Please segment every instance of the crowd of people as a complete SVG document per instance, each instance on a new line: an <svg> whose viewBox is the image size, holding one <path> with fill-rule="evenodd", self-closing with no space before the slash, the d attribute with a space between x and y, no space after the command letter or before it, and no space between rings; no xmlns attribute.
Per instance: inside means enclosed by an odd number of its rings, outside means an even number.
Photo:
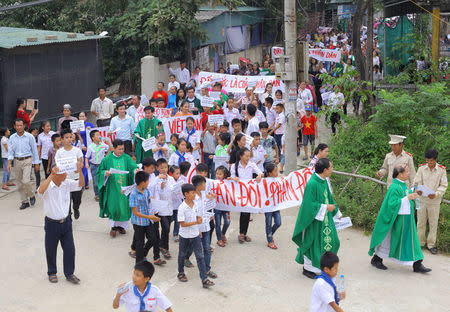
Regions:
<svg viewBox="0 0 450 312"><path fill-rule="evenodd" d="M211 245L215 233L217 247L225 248L228 242L227 231L230 225L230 211L215 209L216 195L212 190L212 180L230 180L237 181L253 179L258 183L264 177L275 178L284 171L285 137L285 95L268 83L263 94L256 94L254 88L247 86L244 94L234 94L224 91L221 81L200 83L197 69L192 77L183 62L177 70L169 67L170 79L166 90L164 82L160 82L152 97L134 96L130 106L123 102L114 104L106 95L106 88L99 88L99 97L93 100L91 109L96 125L87 121L86 113L82 112L74 118L70 104L63 105L63 116L58 121L56 131L52 131L50 123L44 120L38 129L29 126L37 111L25 118L23 98L18 100L18 118L13 122L16 133L11 136L7 128L1 129L1 143L4 168L3 189L7 191L12 184L9 178L13 162L23 210L37 202L29 180L34 166L36 192L44 199L45 229L45 243L49 282L57 283L56 248L60 241L64 251L64 276L75 285L81 282L74 274L75 250L72 231L72 212L75 220L79 219L83 192L92 185L95 200L99 202L99 217L109 219L109 234L113 238L127 233L131 221L134 234L128 255L137 260L132 282L120 285L113 303L114 309L124 304L128 311L154 310L158 306L166 311L172 311L170 302L150 280L155 270L153 265L163 266L173 258L171 245L178 244L177 277L180 282L188 282L185 268L193 267L190 258L194 252L202 286L209 289L218 276L212 269L214 249ZM313 278L319 277L313 292L315 311L322 311L323 302L336 311L342 311L338 304L346 294L338 294L333 279L337 273L339 239L332 219L342 217L334 201L329 181L333 169L328 157L328 146L322 143L314 146L318 135L316 113L324 103L332 108L330 117L333 133L345 100L338 87L333 87L324 102L316 85L317 73L330 72L335 64L316 64L313 60L310 73L314 86L307 81L299 83L297 104L298 124L298 156L303 151L303 160L310 159L309 168L314 174L307 184L293 239L299 247L297 262L304 264L303 275ZM416 199L419 195L408 195L404 204L402 193L408 179L414 179L414 166L403 153L403 139L390 141L395 161L386 161L378 174L388 176L396 185L396 194L388 193L386 206L393 202L404 210L398 217L415 215L406 211L414 206L407 201ZM417 252L417 246L423 245L427 220L431 223L427 247L435 251L435 234L437 230L436 207L446 189L446 176L438 168L439 178L433 187L440 193L432 198L420 220L419 238L413 240L413 246L404 246L406 255L397 260L414 263L414 272L429 272L422 264L423 255ZM385 269L381 259L395 256L385 244L393 223L379 222L371 246L372 264L379 269ZM218 72L247 75L274 75L274 65L268 54L262 63L262 68L246 59L240 59L240 69L220 68ZM166 134L163 122L154 115L157 108L167 108L170 116L185 118L185 127L181 133ZM276 250L274 235L282 223L280 211L265 212L265 232L268 248ZM351 67L352 57L347 34L319 36L319 46L328 47L332 44L350 52L343 54ZM253 216L247 212L240 212L238 242L243 245L252 241L247 232ZM220 92L220 98L207 105L201 100L212 92ZM77 166L61 173L60 166L72 159ZM223 115L222 124L209 124L210 115ZM71 122L82 120L85 127L72 131ZM437 151L425 155L433 164L436 169ZM409 219L408 234L416 236L414 221ZM195 115L200 116L201 131L196 127ZM98 128L108 128L108 136L102 136ZM409 248L415 250L417 256L410 257ZM423 176L419 183L425 184L429 177ZM41 163L46 180L41 180ZM148 260L150 249L153 254L153 261ZM145 143L153 139L150 149ZM144 299L156 298L155 303ZM195 175L189 175L195 168Z"/></svg>

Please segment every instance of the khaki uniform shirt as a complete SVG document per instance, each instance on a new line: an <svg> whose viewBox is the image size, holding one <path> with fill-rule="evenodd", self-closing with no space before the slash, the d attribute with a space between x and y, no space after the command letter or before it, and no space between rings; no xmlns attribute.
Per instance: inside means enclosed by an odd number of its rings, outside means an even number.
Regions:
<svg viewBox="0 0 450 312"><path fill-rule="evenodd" d="M434 199L430 199L421 195L420 200L426 203L439 205L446 191L448 184L446 172L446 168L438 163L432 171L426 163L419 166L417 173L414 179L414 184L424 185L436 192L436 196Z"/></svg>
<svg viewBox="0 0 450 312"><path fill-rule="evenodd" d="M406 151L402 150L401 154L397 157L393 152L387 153L381 169L380 170L381 176L387 176L387 187L389 188L393 180L393 170L395 166L400 165L407 165L409 169L410 175L409 181L406 182L409 189L411 187L414 180L415 175L415 171L413 159L412 155Z"/></svg>

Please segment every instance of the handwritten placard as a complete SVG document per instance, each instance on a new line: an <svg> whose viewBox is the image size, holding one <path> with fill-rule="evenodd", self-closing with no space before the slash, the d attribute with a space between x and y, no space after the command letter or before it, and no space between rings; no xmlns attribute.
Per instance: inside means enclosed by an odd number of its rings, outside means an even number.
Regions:
<svg viewBox="0 0 450 312"><path fill-rule="evenodd" d="M85 130L85 125L83 120L76 120L78 121L74 121L70 122L70 127L73 132L77 132L78 130L83 131Z"/></svg>
<svg viewBox="0 0 450 312"><path fill-rule="evenodd" d="M239 65L237 64L231 64L230 66L230 70L239 70Z"/></svg>
<svg viewBox="0 0 450 312"><path fill-rule="evenodd" d="M250 135L245 134L246 142L246 147L252 146L251 145L253 141L253 137L249 136Z"/></svg>
<svg viewBox="0 0 450 312"><path fill-rule="evenodd" d="M216 115L209 115L208 118L208 122L211 126L214 125L221 126L223 124L224 120L224 115L220 114Z"/></svg>
<svg viewBox="0 0 450 312"><path fill-rule="evenodd" d="M152 138L147 139L142 142L142 148L145 150L143 151L147 151L155 147L156 142L156 138L154 137L150 137Z"/></svg>
<svg viewBox="0 0 450 312"><path fill-rule="evenodd" d="M201 99L201 106L204 107L212 107L214 106L213 101L214 103L214 99L211 97L203 96Z"/></svg>
<svg viewBox="0 0 450 312"><path fill-rule="evenodd" d="M171 109L158 107L154 109L156 110L155 111L154 114L156 118L161 119L167 118L171 117Z"/></svg>
<svg viewBox="0 0 450 312"><path fill-rule="evenodd" d="M71 173L77 171L77 158L75 157L69 157L65 158L57 158L55 159L56 163L57 168L58 166L59 172L57 173Z"/></svg>
<svg viewBox="0 0 450 312"><path fill-rule="evenodd" d="M219 101L220 99L221 92L219 91L211 91L209 94L211 98L212 98L216 101Z"/></svg>
<svg viewBox="0 0 450 312"><path fill-rule="evenodd" d="M343 217L340 219L334 220L336 230L338 231L352 226L352 222L350 218L351 217Z"/></svg>
<svg viewBox="0 0 450 312"><path fill-rule="evenodd" d="M228 156L220 156L214 155L213 160L215 161L213 162L219 163L228 162L230 157Z"/></svg>

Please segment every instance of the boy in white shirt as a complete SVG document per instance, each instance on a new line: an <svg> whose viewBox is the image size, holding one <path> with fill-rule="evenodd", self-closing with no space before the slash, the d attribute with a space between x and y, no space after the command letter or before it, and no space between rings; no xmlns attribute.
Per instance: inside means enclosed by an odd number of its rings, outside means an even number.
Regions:
<svg viewBox="0 0 450 312"><path fill-rule="evenodd" d="M249 135L250 135L254 132L258 132L259 134L259 119L255 116L256 112L257 109L255 105L251 104L250 104L248 105L247 106L247 111L248 125L246 130L246 134Z"/></svg>
<svg viewBox="0 0 450 312"><path fill-rule="evenodd" d="M277 116L275 121L275 125L273 131L274 135L273 135L278 147L279 151L283 150L282 149L282 145L281 138L282 136L285 132L285 128L286 120L284 112L284 105L280 103L276 105L275 109L277 113ZM284 157L280 152L280 173L283 173L284 164Z"/></svg>
<svg viewBox="0 0 450 312"><path fill-rule="evenodd" d="M336 285L335 283L338 270L339 258L334 252L326 251L321 257L320 261L321 271L321 275L318 275L312 289L310 308L310 312L341 312L345 311L339 306L339 301L345 299L346 295L345 291L341 293L337 293Z"/></svg>
<svg viewBox="0 0 450 312"><path fill-rule="evenodd" d="M72 145L73 134L70 128L66 128L61 131L61 136L63 143L63 147L58 150L55 155L55 161L57 166L60 159L65 159L69 158L76 159L76 161L82 163L83 156L82 151L78 148ZM79 208L81 204L82 190L80 190L71 192L71 199L73 204L74 216L75 219L78 219L80 215ZM78 180L78 175L75 171L73 172L67 172L67 178L69 179Z"/></svg>
<svg viewBox="0 0 450 312"><path fill-rule="evenodd" d="M215 284L207 278L206 271L205 260L203 254L201 238L200 239L199 225L202 224L202 217L198 210L198 206L194 201L197 195L195 188L192 184L184 184L182 187L182 192L185 197L185 201L179 206L178 213L178 220L180 223L179 241L180 239L178 259L178 273L177 278L182 282L187 282L187 278L184 272L184 261L193 251L195 255L203 287L208 288Z"/></svg>
<svg viewBox="0 0 450 312"><path fill-rule="evenodd" d="M164 132L161 132L157 135L155 148L152 149L154 157L156 161L162 158L166 160L166 161L169 159L170 155L170 149L166 141Z"/></svg>
<svg viewBox="0 0 450 312"><path fill-rule="evenodd" d="M168 85L167 90L170 90L172 86L176 87L177 92L180 88L180 84L176 79L175 75L171 74L169 76L170 83L169 81Z"/></svg>
<svg viewBox="0 0 450 312"><path fill-rule="evenodd" d="M174 224L173 233L173 238L175 242L179 242L179 231L180 225L178 221L178 208L184 200L184 196L181 189L182 185L188 183L188 179L187 176L189 172L191 165L189 162L185 161L180 163L180 166L173 166L169 169L177 185L172 195L173 209L173 220ZM179 172L179 177L177 177L177 172Z"/></svg>
<svg viewBox="0 0 450 312"><path fill-rule="evenodd" d="M240 119L241 117L239 110L235 107L235 104L234 97L231 93L228 98L225 106L223 109L224 113L224 117L226 121L230 124L232 124L233 119Z"/></svg>
<svg viewBox="0 0 450 312"><path fill-rule="evenodd" d="M253 139L252 143L250 147L251 155L250 161L255 163L259 169L263 172L264 172L264 163L268 156L264 147L260 144L261 138L261 136L259 132L253 132L252 131L251 136Z"/></svg>
<svg viewBox="0 0 450 312"><path fill-rule="evenodd" d="M157 311L157 307L167 312L172 312L172 305L165 295L161 292L159 288L151 284L150 282L155 270L153 265L147 261L142 261L134 266L133 281L119 285L117 293L113 301L113 308L117 309L124 304L127 312L152 311Z"/></svg>
<svg viewBox="0 0 450 312"><path fill-rule="evenodd" d="M156 161L156 166L159 173L154 182L154 191L153 195L155 199L152 208L157 210L157 216L162 219L160 221L161 229L160 242L159 246L162 254L166 259L170 259L171 255L169 252L169 240L170 226L172 219L173 212L172 199L172 194L176 186L175 180L170 176L168 174L168 166L167 161L163 158L161 158ZM159 232L159 225L158 230Z"/></svg>

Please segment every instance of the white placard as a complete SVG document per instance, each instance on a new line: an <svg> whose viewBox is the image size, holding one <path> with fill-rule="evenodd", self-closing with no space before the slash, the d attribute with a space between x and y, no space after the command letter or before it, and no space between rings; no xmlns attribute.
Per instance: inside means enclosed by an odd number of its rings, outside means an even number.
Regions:
<svg viewBox="0 0 450 312"><path fill-rule="evenodd" d="M350 217L343 217L340 219L334 220L336 230L338 231L352 226L352 223Z"/></svg>
<svg viewBox="0 0 450 312"><path fill-rule="evenodd" d="M70 122L70 127L73 132L76 133L79 128L81 132L82 131L85 131L85 125L83 120L76 120L78 121L74 121Z"/></svg>
<svg viewBox="0 0 450 312"><path fill-rule="evenodd" d="M208 118L208 123L211 125L216 125L221 126L223 123L224 119L224 115L222 114L218 114L216 115L209 115Z"/></svg>
<svg viewBox="0 0 450 312"><path fill-rule="evenodd" d="M121 190L124 195L127 196L131 193L134 188L135 186L136 188L136 184L133 184L133 185L121 187Z"/></svg>
<svg viewBox="0 0 450 312"><path fill-rule="evenodd" d="M209 91L209 96L216 101L219 101L220 99L221 92L219 91L211 91L210 93Z"/></svg>
<svg viewBox="0 0 450 312"><path fill-rule="evenodd" d="M430 188L424 185L420 185L417 187L417 191L421 191L422 192L422 196L427 197L429 195L434 195L436 194L435 191L434 191Z"/></svg>
<svg viewBox="0 0 450 312"><path fill-rule="evenodd" d="M256 81L250 81L247 83L247 87L249 88L253 88L252 89L256 87Z"/></svg>
<svg viewBox="0 0 450 312"><path fill-rule="evenodd" d="M228 162L230 157L228 156L218 156L214 155L213 158L214 162L218 162L222 163L224 162Z"/></svg>
<svg viewBox="0 0 450 312"><path fill-rule="evenodd" d="M194 101L190 102L188 100L189 106L190 104L189 109L191 111L193 111L195 107L195 105Z"/></svg>
<svg viewBox="0 0 450 312"><path fill-rule="evenodd" d="M204 107L212 107L214 106L213 101L214 103L214 99L211 97L203 96L201 99L201 106Z"/></svg>
<svg viewBox="0 0 450 312"><path fill-rule="evenodd" d="M149 150L154 148L156 143L156 139L155 137L151 137L151 138L144 140L143 140L142 144L142 148L143 148L145 152Z"/></svg>
<svg viewBox="0 0 450 312"><path fill-rule="evenodd" d="M56 164L57 168L58 166L59 172L57 173L71 173L77 171L77 158L75 157L68 157L66 158L55 158Z"/></svg>
<svg viewBox="0 0 450 312"><path fill-rule="evenodd" d="M129 172L130 171L121 170L113 168L110 168L109 172L111 173L109 174L128 174Z"/></svg>
<svg viewBox="0 0 450 312"><path fill-rule="evenodd" d="M246 146L249 146L247 147L251 146L251 145L253 141L253 137L250 136L246 134L244 134L246 139Z"/></svg>
<svg viewBox="0 0 450 312"><path fill-rule="evenodd" d="M237 64L231 64L230 66L230 70L239 70L239 65Z"/></svg>

